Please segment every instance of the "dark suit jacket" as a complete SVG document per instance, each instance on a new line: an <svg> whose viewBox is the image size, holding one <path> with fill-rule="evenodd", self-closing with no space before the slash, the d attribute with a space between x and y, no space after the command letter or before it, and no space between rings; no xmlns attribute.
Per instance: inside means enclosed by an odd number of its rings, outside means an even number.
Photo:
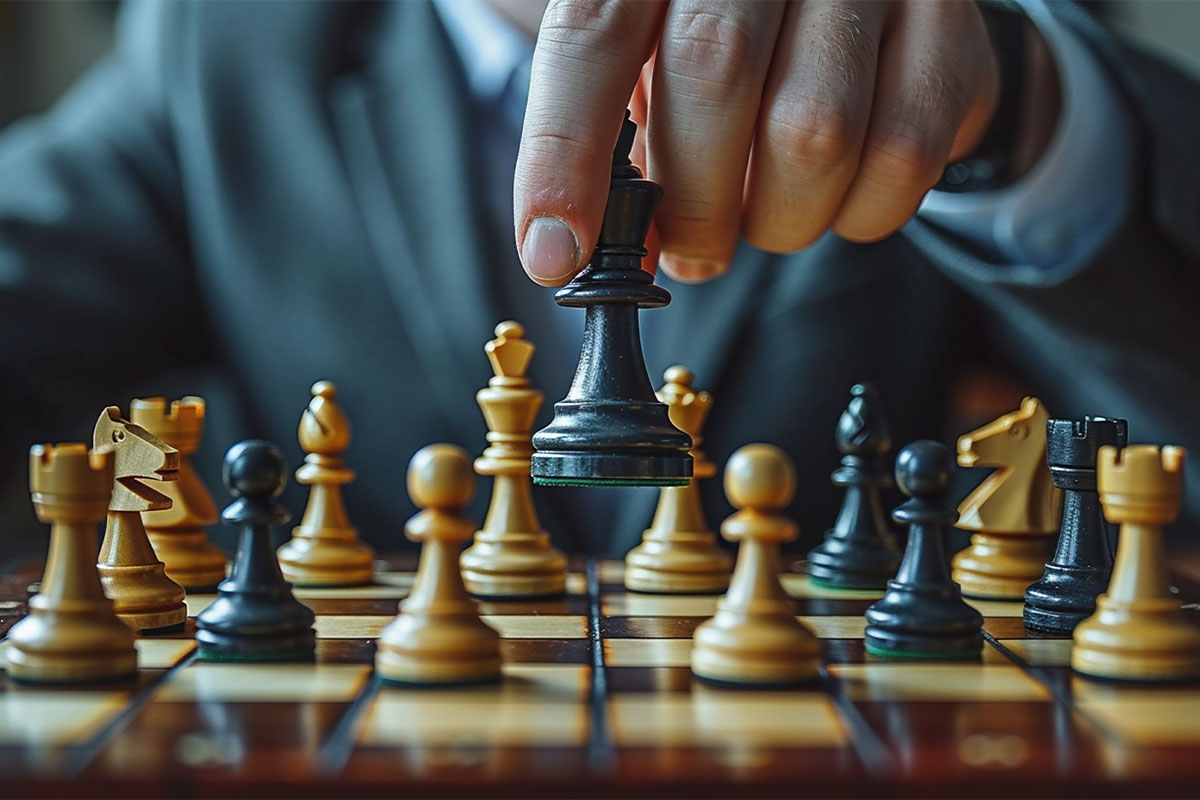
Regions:
<svg viewBox="0 0 1200 800"><path fill-rule="evenodd" d="M432 7L410 2L388 10L352 3L273 4L204 2L132 7L122 17L119 47L48 115L13 126L0 139L0 359L5 380L0 470L10 476L3 504L5 549L44 547L25 494L25 455L30 442L87 439L101 407L147 393L205 392L210 402L210 425L198 463L220 501L218 457L233 439L253 434L274 439L297 464L296 422L315 378L334 379L357 431L348 457L360 475L347 494L353 517L368 538L386 550L402 546L402 521L414 511L403 490L406 460L421 444L448 440L481 451L486 430L472 395L491 375L481 349L498 320L551 300L551 292L530 284L517 297L503 291L497 271L519 269L509 230L494 230L472 176L480 166L461 67ZM801 472L795 512L808 546L828 527L839 499L828 478L837 461L832 431L852 381L873 379L884 393L898 444L921 435L946 439L947 388L955 374L975 363L1000 364L1043 398L1054 415L1106 414L1129 418L1133 441L1178 442L1200 452L1200 355L1200 191L1200 89L1173 70L1113 40L1087 16L1070 7L1062 12L1104 56L1140 125L1139 186L1133 214L1098 259L1053 273L993 264L918 220L887 241L862 247L829 237L794 257L770 256L744 246L728 276L701 286L668 285L676 298L668 309L643 314L646 358L655 379L669 363L686 363L718 398L707 432L707 450L719 462L746 441L775 441L791 453ZM538 491L543 523L565 547L621 553L634 543L651 516L653 491L625 493L616 518L603 527L572 516L570 490ZM530 319L528 337L545 344L530 373L548 398L539 425L568 385L574 362ZM715 523L728 509L715 481L706 498ZM1200 480L1191 480L1189 511L1200 512ZM304 496L294 485L286 499L298 513Z"/></svg>

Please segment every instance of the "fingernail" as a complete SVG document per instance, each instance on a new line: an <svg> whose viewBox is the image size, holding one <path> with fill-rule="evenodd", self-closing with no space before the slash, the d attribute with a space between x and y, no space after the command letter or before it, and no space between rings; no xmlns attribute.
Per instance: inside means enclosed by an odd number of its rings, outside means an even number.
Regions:
<svg viewBox="0 0 1200 800"><path fill-rule="evenodd" d="M560 220L552 217L538 217L533 220L527 229L521 253L521 258L525 269L531 278L540 283L557 283L568 277L575 271L578 261L578 242L572 230Z"/></svg>
<svg viewBox="0 0 1200 800"><path fill-rule="evenodd" d="M682 282L703 282L719 276L725 271L725 265L718 261L705 259L695 259L676 256L663 255L660 259L660 266L668 272L675 279Z"/></svg>

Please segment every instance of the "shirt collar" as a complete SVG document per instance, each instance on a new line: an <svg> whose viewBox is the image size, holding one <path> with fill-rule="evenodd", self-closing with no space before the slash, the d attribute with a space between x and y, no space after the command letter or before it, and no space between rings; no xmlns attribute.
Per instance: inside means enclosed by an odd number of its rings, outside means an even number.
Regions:
<svg viewBox="0 0 1200 800"><path fill-rule="evenodd" d="M499 99L517 70L528 64L532 59L533 44L518 28L489 6L485 0L432 0L434 5L461 60L471 92L477 99L487 101Z"/></svg>

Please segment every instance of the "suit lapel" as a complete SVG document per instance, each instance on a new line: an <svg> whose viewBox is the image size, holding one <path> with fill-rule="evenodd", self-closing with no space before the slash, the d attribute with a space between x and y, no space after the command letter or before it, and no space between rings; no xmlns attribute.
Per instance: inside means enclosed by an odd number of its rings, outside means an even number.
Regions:
<svg viewBox="0 0 1200 800"><path fill-rule="evenodd" d="M429 384L460 441L473 442L482 424L470 394L464 396L463 388L482 384L488 374L480 350L499 318L494 305L495 287L486 260L477 185L472 181L473 159L467 87L454 52L431 3L389 4L377 32L377 43L364 70L340 76L331 86L330 105L335 131L342 143L348 178L359 201L362 217L388 286Z"/></svg>

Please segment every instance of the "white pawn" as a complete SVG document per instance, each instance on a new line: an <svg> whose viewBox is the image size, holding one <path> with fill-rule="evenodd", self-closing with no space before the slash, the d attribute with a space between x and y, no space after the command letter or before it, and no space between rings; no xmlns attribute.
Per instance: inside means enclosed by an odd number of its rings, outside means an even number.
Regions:
<svg viewBox="0 0 1200 800"><path fill-rule="evenodd" d="M380 634L376 658L376 671L387 681L404 684L433 685L480 683L500 678L499 634L480 619L475 601L467 594L460 571L458 555L462 542L471 537L476 525L460 513L473 494L474 476L468 454L458 446L439 444L419 449L410 462L407 479L409 495L422 511L410 519L404 529L409 539L423 543L417 572L410 595L400 605L400 613Z"/></svg>
<svg viewBox="0 0 1200 800"><path fill-rule="evenodd" d="M773 686L797 683L816 678L820 663L820 645L814 634L796 619L793 603L779 582L780 544L796 537L796 525L779 511L788 505L795 495L796 475L794 466L781 449L763 443L741 447L727 462L724 481L727 498L738 511L724 521L720 529L726 539L740 542L736 563L728 592L719 600L716 615L696 629L691 657L692 672L702 679L727 684Z"/></svg>

